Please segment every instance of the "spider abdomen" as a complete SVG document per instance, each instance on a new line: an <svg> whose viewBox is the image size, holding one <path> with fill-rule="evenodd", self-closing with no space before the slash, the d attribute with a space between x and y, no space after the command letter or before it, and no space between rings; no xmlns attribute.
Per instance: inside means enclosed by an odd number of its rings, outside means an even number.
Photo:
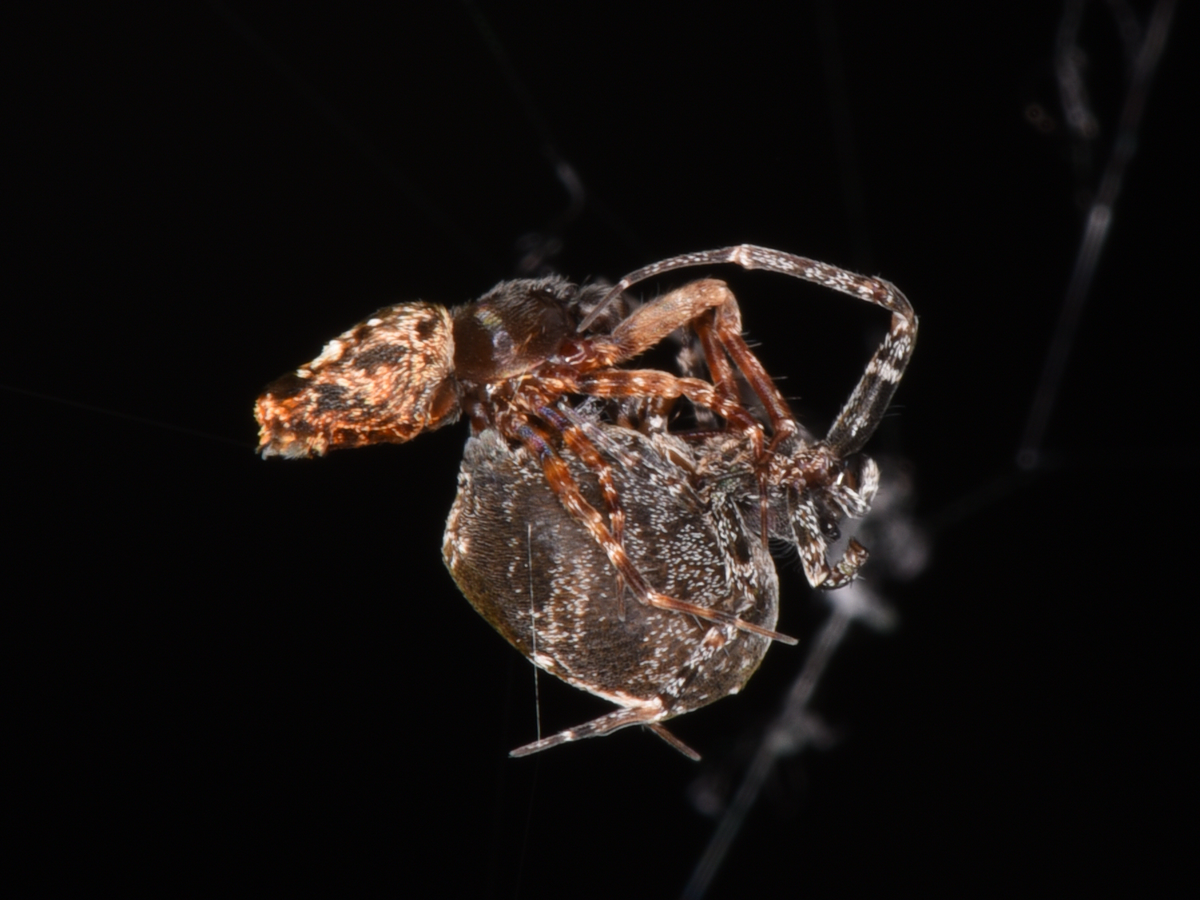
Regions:
<svg viewBox="0 0 1200 900"><path fill-rule="evenodd" d="M537 459L523 448L512 449L496 432L488 430L468 442L443 546L444 561L469 601L511 644L543 669L572 684L625 707L661 701L664 719L693 709L740 690L758 666L771 642L768 638L727 625L641 604L625 589L603 549L563 505L547 483ZM672 441L675 452L688 452L682 443L663 435L652 439L627 429L601 425L605 437L641 463L612 469L626 514L623 547L636 568L661 592L704 607L724 611L771 630L778 610L778 587L773 562L758 542L741 540L746 530L733 503L719 503L716 509L688 483L684 471L665 460L655 441ZM603 507L596 475L565 450L563 455L587 500Z"/></svg>

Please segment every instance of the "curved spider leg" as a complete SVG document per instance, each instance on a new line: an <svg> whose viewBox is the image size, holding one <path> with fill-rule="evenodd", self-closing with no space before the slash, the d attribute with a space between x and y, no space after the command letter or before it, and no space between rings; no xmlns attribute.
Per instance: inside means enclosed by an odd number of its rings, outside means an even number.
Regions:
<svg viewBox="0 0 1200 900"><path fill-rule="evenodd" d="M743 337L740 308L733 293L724 282L714 279L704 279L715 284L711 291L725 296L723 302L712 310L711 319L702 316L693 326L701 340L702 347L716 386L720 389L717 378L728 382L728 390L736 400L737 392L733 369L740 373L762 404L773 431L772 447L798 430L793 413L787 401ZM715 360L720 360L718 367L714 369Z"/></svg>
<svg viewBox="0 0 1200 900"><path fill-rule="evenodd" d="M621 364L660 343L673 331L690 326L696 331L718 395L722 396L725 409L740 404L730 359L747 380L763 404L773 430L778 434L795 432L794 417L786 401L742 337L740 309L729 286L719 279L705 278L688 284L646 304L617 325L609 335L591 339L591 357L576 371L589 371ZM657 275L657 267L639 271ZM728 262L721 257L713 262Z"/></svg>
<svg viewBox="0 0 1200 900"><path fill-rule="evenodd" d="M676 330L687 326L706 312L727 302L730 292L723 282L715 279L701 279L646 303L615 326L609 334L591 337L592 358L583 366L585 370L620 364L659 344Z"/></svg>
<svg viewBox="0 0 1200 900"><path fill-rule="evenodd" d="M516 434L529 451L539 459L547 482L567 511L586 528L608 557L611 563L640 602L652 607L692 615L704 620L727 625L784 643L794 645L798 643L796 639L752 623L730 613L701 606L668 596L651 588L606 526L601 515L583 496L565 462L552 447L547 435L541 433L528 422L516 429Z"/></svg>
<svg viewBox="0 0 1200 900"><path fill-rule="evenodd" d="M733 367L730 363L729 359L715 333L715 324L716 310L708 310L690 324L696 336L714 389L729 402L740 402L739 392Z"/></svg>
<svg viewBox="0 0 1200 900"><path fill-rule="evenodd" d="M869 492L859 497L841 493L842 484L828 481L834 463L861 450L881 421L911 357L917 333L917 319L906 297L888 281L857 274L804 257L752 245L742 245L675 257L640 269L622 279L612 291L620 293L646 278L677 269L719 263L733 263L747 269L765 269L815 283L884 308L892 313L889 330L869 361L865 371L821 443L811 449L812 470L795 482L790 476L776 480L828 491L833 502L857 510L869 504ZM796 426L781 396L775 407L776 389L741 337L740 320L731 294L728 304L714 304L713 328L718 334L706 342L705 353L710 362L726 351L763 401L773 428L786 418L792 428ZM838 563L831 567L826 558L827 545L817 510L807 503L794 512L793 529L807 578L815 587L836 588L849 582L866 559L866 550L853 540ZM754 460L765 523L766 490L761 469L761 457L756 450ZM702 333L708 324L698 317L692 326ZM725 376L716 368L713 375L715 385ZM604 308L605 298L593 312ZM779 445L773 436L770 449Z"/></svg>
<svg viewBox="0 0 1200 900"><path fill-rule="evenodd" d="M697 334L710 371L716 401L700 404L725 417L729 425L748 434L755 450L754 463L760 491L760 530L763 544L767 544L769 528L769 463L762 447L762 426L741 405L731 361L744 376L762 402L772 429L771 449L799 430L789 406L741 335L741 315L736 299L725 282L712 278L698 280L650 302L619 323L608 336L592 338L587 361L580 360L578 369L591 372L595 367L619 364L658 344L671 332L690 325Z"/></svg>
<svg viewBox="0 0 1200 900"><path fill-rule="evenodd" d="M851 539L840 561L834 565L830 565L826 558L827 544L821 537L819 516L811 503L804 503L797 508L793 514L796 522L801 526L795 529L797 548L806 578L814 588L835 589L842 587L853 581L858 571L868 558L869 553L857 540Z"/></svg>
<svg viewBox="0 0 1200 900"><path fill-rule="evenodd" d="M913 352L917 330L917 321L906 298L888 282L879 281L880 297L902 301L901 307L908 312L894 311L890 328L869 362L862 377L828 432L825 442L837 456L844 457L857 452L864 446L884 416Z"/></svg>
<svg viewBox="0 0 1200 900"><path fill-rule="evenodd" d="M730 263L749 270L764 269L815 283L884 308L892 313L891 328L869 363L865 373L824 440L838 456L845 456L858 451L867 441L882 418L911 356L917 333L917 318L907 298L893 285L885 280L853 273L835 266L792 254L754 245L745 244L714 250L682 255L652 264L625 276L580 325L581 330L614 298L642 280L673 270L695 266Z"/></svg>
<svg viewBox="0 0 1200 900"><path fill-rule="evenodd" d="M643 279L679 268L729 262L748 269L763 268L817 283L879 305L893 313L891 328L825 440L835 456L843 457L861 449L881 419L912 352L917 322L906 297L885 281L857 275L810 259L748 244L724 249L684 255L648 266L625 277L613 290L620 293ZM726 284L715 279L702 279L668 294L637 311L614 329L610 339L622 352L613 358L617 361L664 337L668 327L690 316L709 368L715 392L727 406L739 401L733 368L739 371L761 401L773 432L768 453L800 429L788 404L743 338L740 311L736 299ZM769 527L769 461L756 444L754 462L760 497L760 532L766 543Z"/></svg>

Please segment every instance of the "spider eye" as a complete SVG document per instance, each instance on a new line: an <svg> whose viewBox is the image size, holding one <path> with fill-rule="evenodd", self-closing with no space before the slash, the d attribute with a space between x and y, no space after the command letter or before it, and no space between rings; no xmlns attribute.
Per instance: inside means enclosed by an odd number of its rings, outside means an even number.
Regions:
<svg viewBox="0 0 1200 900"><path fill-rule="evenodd" d="M820 529L824 537L831 542L836 541L840 538L841 534L840 529L836 521L833 518L825 517L820 518Z"/></svg>

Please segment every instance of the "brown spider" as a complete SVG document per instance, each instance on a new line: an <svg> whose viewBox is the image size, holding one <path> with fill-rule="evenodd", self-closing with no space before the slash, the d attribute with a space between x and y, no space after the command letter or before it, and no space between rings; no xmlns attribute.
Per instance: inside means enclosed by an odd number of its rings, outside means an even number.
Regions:
<svg viewBox="0 0 1200 900"><path fill-rule="evenodd" d="M797 256L748 244L678 257L635 271L606 293L600 285L578 287L558 277L502 282L478 300L453 309L426 302L389 306L330 342L315 360L270 384L256 403L262 456L304 457L344 447L403 441L467 414L476 434L488 428L525 447L539 462L546 480L568 514L584 525L638 601L646 606L690 615L793 644L795 640L727 612L666 595L650 585L623 548L624 513L611 468L585 433L556 407L565 396L665 400L681 397L722 417L739 450L748 457L759 489L762 538L768 536L771 485L835 485L844 477L841 461L861 447L879 422L911 353L917 323L907 300L888 283ZM798 469L795 455L779 452L795 442L800 430L786 402L741 336L740 312L731 291L721 280L703 279L666 294L624 317L615 299L634 283L673 269L726 262L785 273L864 299L892 311L892 327L825 441L809 451ZM713 381L650 369L619 368L681 327L695 331ZM798 543L810 583L832 587L848 582L866 557L855 542L835 567L826 562L826 540L819 518L803 522L806 538ZM597 477L609 521L587 500L559 452L565 446ZM736 377L740 373L762 402L771 432L769 444L762 425L738 400Z"/></svg>

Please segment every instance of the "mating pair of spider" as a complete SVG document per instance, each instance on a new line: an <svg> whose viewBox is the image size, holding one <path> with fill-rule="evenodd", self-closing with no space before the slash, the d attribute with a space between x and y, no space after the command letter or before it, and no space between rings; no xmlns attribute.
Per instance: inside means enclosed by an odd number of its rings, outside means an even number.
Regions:
<svg viewBox="0 0 1200 900"><path fill-rule="evenodd" d="M743 245L671 258L633 272L614 286L577 286L559 278L502 282L477 301L452 309L423 301L388 307L329 343L317 359L270 384L256 405L263 456L301 457L380 442L401 442L466 415L472 427L444 540L443 558L466 597L505 638L543 670L618 705L609 715L518 749L515 756L641 723L691 757L697 755L667 732L661 722L738 691L753 674L772 640L797 643L775 631L779 583L766 545L771 537L794 545L812 586L832 589L850 583L867 554L854 540L835 564L826 558L842 517L865 515L878 486L878 469L859 452L882 418L912 353L918 323L906 298L889 283L779 251ZM724 282L703 278L628 312L624 292L645 279L676 269L723 263L779 272L831 288L891 311L891 327L824 440L814 440L799 426L786 401L742 337L738 303ZM688 364L682 374L623 366L680 329L699 349L707 374ZM682 396L712 428L673 433L667 412ZM740 400L743 381L758 401L752 410Z"/></svg>

